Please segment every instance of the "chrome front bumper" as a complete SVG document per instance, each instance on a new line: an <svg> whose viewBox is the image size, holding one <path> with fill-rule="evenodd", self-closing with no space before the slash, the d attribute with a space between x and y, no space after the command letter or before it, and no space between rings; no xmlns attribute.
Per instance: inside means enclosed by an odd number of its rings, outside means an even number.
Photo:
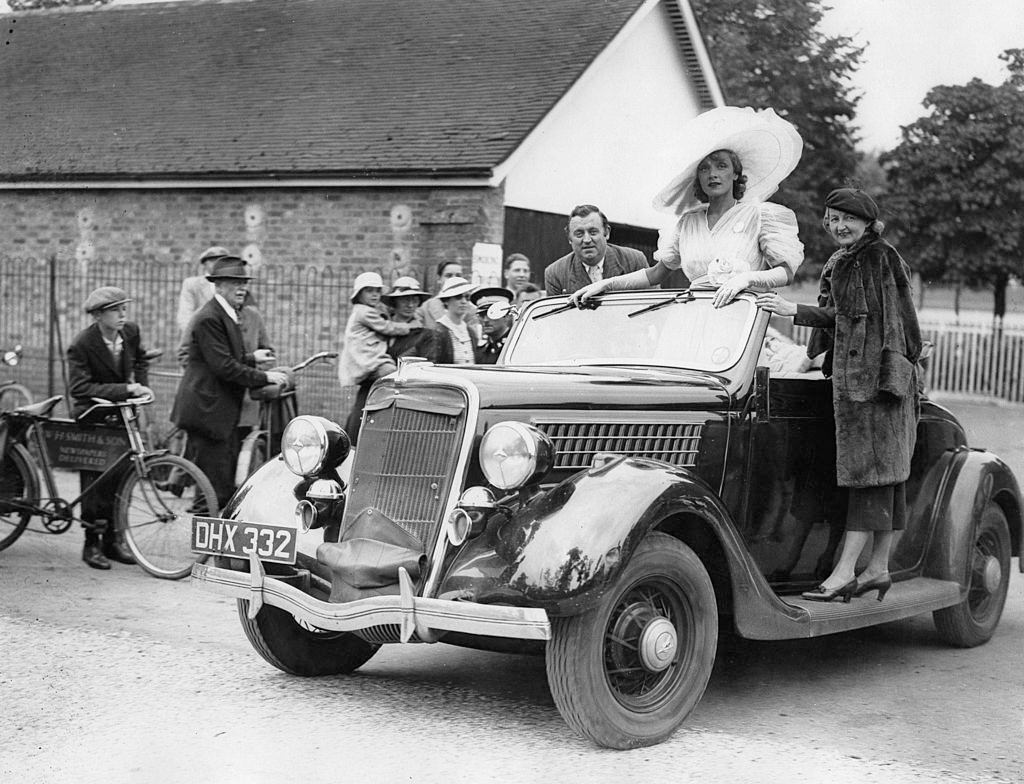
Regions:
<svg viewBox="0 0 1024 784"><path fill-rule="evenodd" d="M280 608L314 627L326 630L350 632L385 625L398 625L401 631L401 642L408 642L414 633L423 641L434 641L441 630L476 635L547 641L551 636L550 624L544 609L481 604L415 596L412 581L405 569L399 569L399 596L377 596L346 603L333 603L320 600L291 585L266 574L259 560L251 556L249 573L196 563L190 576L192 584L215 593L249 601L249 617L254 618L264 604Z"/></svg>

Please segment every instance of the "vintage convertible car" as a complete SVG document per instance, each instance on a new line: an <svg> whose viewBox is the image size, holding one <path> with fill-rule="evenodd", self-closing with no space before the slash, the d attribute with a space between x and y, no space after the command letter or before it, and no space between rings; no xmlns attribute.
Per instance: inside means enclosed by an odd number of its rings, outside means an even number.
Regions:
<svg viewBox="0 0 1024 784"><path fill-rule="evenodd" d="M671 734L695 707L710 679L720 628L760 641L812 637L932 612L940 636L957 647L987 642L1000 621L1013 557L1022 547L1021 499L1016 479L999 457L967 446L964 430L948 410L924 400L908 493L910 523L895 545L890 568L896 584L881 603L872 595L836 603L805 602L799 595L828 573L843 529L843 497L835 486L835 450L830 384L817 372L773 376L761 356L768 319L747 293L720 310L711 307L712 292L643 291L605 295L595 309L566 308L564 298L537 300L520 315L496 366L439 366L412 360L375 385L367 399L358 450L352 455L343 429L326 419L302 415L288 424L281 455L257 471L235 495L222 519L196 518L193 531L195 550L216 555L193 569L194 583L237 598L242 627L259 654L285 672L307 676L351 672L369 660L381 644L440 642L494 650L543 652L553 699L570 727L604 747L626 748L659 742ZM295 550L296 534L314 544Z"/></svg>

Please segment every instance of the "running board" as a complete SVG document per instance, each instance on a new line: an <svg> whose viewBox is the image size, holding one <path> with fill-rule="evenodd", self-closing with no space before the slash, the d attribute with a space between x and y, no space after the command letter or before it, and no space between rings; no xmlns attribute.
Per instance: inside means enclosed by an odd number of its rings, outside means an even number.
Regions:
<svg viewBox="0 0 1024 784"><path fill-rule="evenodd" d="M877 601L875 591L852 599L849 604L839 600L824 602L803 599L799 596L783 596L778 598L790 606L804 611L805 616L795 624L797 633L791 637L815 637L889 622L918 615L958 604L962 601L961 586L957 582L918 577L894 584L881 602Z"/></svg>

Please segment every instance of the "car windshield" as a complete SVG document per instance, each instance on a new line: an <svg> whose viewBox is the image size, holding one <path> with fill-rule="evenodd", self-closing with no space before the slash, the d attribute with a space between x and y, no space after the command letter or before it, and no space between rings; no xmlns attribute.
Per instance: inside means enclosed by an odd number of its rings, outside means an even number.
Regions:
<svg viewBox="0 0 1024 784"><path fill-rule="evenodd" d="M671 292L654 292L605 295L595 310L570 309L543 316L565 304L563 299L539 301L521 316L504 363L512 365L610 365L671 367L721 373L736 364L746 345L757 310L752 297L743 297L720 309L712 307L712 293L697 292L693 300L683 293L671 304L644 312L637 312L670 299Z"/></svg>

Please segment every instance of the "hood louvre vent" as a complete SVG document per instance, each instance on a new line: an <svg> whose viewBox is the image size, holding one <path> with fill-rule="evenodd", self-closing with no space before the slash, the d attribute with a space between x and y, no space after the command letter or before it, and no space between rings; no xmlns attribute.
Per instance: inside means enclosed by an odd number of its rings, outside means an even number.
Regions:
<svg viewBox="0 0 1024 784"><path fill-rule="evenodd" d="M656 423L538 422L536 426L552 439L556 450L555 468L579 470L591 467L594 456L599 452L660 460L678 466L692 466L696 464L701 439L702 423Z"/></svg>

